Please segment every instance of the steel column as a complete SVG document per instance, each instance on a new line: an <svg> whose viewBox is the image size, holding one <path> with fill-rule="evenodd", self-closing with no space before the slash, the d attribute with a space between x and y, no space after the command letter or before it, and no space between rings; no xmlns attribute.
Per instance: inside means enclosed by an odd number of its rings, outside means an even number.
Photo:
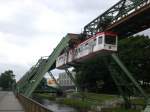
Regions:
<svg viewBox="0 0 150 112"><path fill-rule="evenodd" d="M146 94L143 90L139 85L135 79L134 79L132 75L121 61L118 56L114 53L111 54L111 55L114 60L119 66L125 74L130 80L138 90L145 98L146 99L147 99L147 95Z"/></svg>
<svg viewBox="0 0 150 112"><path fill-rule="evenodd" d="M125 102L125 104L127 108L130 107L131 103L129 98L125 91L123 90L122 86L118 83L117 76L113 74L111 74L112 77L117 87L117 88L122 96Z"/></svg>
<svg viewBox="0 0 150 112"><path fill-rule="evenodd" d="M23 93L25 96L29 97L36 88L37 86L40 82L45 74L46 73L55 67L54 66L54 65L58 56L60 55L64 48L66 48L68 46L68 42L69 42L71 38L69 37L70 35L68 34L67 36L63 38L51 54L46 60L47 61L43 63L42 66L40 66L36 72L36 73L31 80L33 80L32 83L28 83L27 85L27 89L26 87Z"/></svg>
<svg viewBox="0 0 150 112"><path fill-rule="evenodd" d="M75 85L77 87L78 87L74 77L72 75L70 71L66 68L65 67L65 71L67 75L68 75Z"/></svg>
<svg viewBox="0 0 150 112"><path fill-rule="evenodd" d="M59 88L61 88L60 84L59 84L51 72L49 71L48 73L50 76L55 82Z"/></svg>
<svg viewBox="0 0 150 112"><path fill-rule="evenodd" d="M106 65L107 66L111 76L120 94L124 100L125 102L125 107L129 108L131 105L130 99L129 92L125 91L124 87L127 87L125 82L123 81L124 79L122 81L122 77L123 78L121 74L119 74L119 72L115 69L114 64L113 66L111 62L111 65L109 61L111 61L109 59L111 58L107 59L109 58L104 58L104 61Z"/></svg>

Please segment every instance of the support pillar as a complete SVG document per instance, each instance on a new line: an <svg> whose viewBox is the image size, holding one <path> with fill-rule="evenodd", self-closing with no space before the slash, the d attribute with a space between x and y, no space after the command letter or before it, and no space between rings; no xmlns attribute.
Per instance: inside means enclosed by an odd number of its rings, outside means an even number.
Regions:
<svg viewBox="0 0 150 112"><path fill-rule="evenodd" d="M144 97L145 101L147 101L147 97L148 98L146 94L135 79L119 58L115 53L112 53L111 56L114 61L115 62L108 62L108 60L106 60L107 63L106 64L108 67L112 77L117 87L125 102L127 108L129 108L131 104L130 100L130 96L133 95L140 95ZM116 64L120 67L118 68L115 67Z"/></svg>
<svg viewBox="0 0 150 112"><path fill-rule="evenodd" d="M139 85L137 81L134 79L132 75L129 71L121 61L118 56L114 53L111 54L111 55L114 61L118 64L121 69L129 79L137 89L142 95L143 96L147 99L147 95L146 94L143 90Z"/></svg>
<svg viewBox="0 0 150 112"><path fill-rule="evenodd" d="M76 86L78 88L77 84L75 80L75 79L67 68L66 67L65 71L70 78L73 82L75 84L75 88Z"/></svg>
<svg viewBox="0 0 150 112"><path fill-rule="evenodd" d="M53 75L49 70L48 73L50 76L55 82L59 88L61 88L60 84L59 84Z"/></svg>

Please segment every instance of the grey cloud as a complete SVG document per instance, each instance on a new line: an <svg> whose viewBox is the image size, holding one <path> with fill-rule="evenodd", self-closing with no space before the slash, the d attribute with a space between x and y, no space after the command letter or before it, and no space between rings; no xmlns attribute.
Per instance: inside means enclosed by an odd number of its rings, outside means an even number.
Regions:
<svg viewBox="0 0 150 112"><path fill-rule="evenodd" d="M107 0L109 1L93 0L62 0L58 2L59 1L40 0L42 4L43 4L48 7L48 9L60 14L66 18L67 22L69 25L70 26L74 26L69 28L68 27L68 31L73 31L77 32L82 31L80 30L84 28L83 27L95 18L101 14L113 5L119 1L120 0ZM71 14L73 15L70 15Z"/></svg>
<svg viewBox="0 0 150 112"><path fill-rule="evenodd" d="M42 32L40 32L34 28L34 24L33 24L35 20L36 20L38 16L38 12L30 9L25 8L21 8L15 15L12 15L14 16L10 18L9 17L10 21L0 21L0 32L6 33L7 34L11 34L12 36L12 37L8 39L8 41L17 45L24 46L28 45L30 43L29 41L37 37L35 36L38 35Z"/></svg>
<svg viewBox="0 0 150 112"><path fill-rule="evenodd" d="M99 11L101 14L101 12L106 10L116 3L118 0L109 0L105 1L99 0L75 0L77 1L71 0L72 4L72 5L76 11L81 12L92 12Z"/></svg>
<svg viewBox="0 0 150 112"><path fill-rule="evenodd" d="M46 6L47 5L48 8L53 10L56 11L64 12L69 11L75 11L79 13L88 12L95 12L96 10L99 11L106 9L105 10L107 9L114 4L120 0L109 0L105 1L99 0L62 0L58 2L59 1L54 1L44 0L46 1L40 0L42 4L43 2Z"/></svg>
<svg viewBox="0 0 150 112"><path fill-rule="evenodd" d="M17 14L15 19L14 19L10 22L0 22L0 31L3 32L12 34L16 35L25 36L28 38L36 33L38 32L34 30L36 29L34 29L32 23L33 25L34 17L36 15L31 15L29 12L29 14L25 12L20 12L22 13Z"/></svg>
<svg viewBox="0 0 150 112"><path fill-rule="evenodd" d="M36 33L38 32L35 32L31 27L33 26L29 25L27 25L29 24L23 21L17 21L19 22L14 22L8 23L0 22L0 31L2 32L11 34L21 36L26 36L26 38L31 38L28 36L31 36L35 34Z"/></svg>

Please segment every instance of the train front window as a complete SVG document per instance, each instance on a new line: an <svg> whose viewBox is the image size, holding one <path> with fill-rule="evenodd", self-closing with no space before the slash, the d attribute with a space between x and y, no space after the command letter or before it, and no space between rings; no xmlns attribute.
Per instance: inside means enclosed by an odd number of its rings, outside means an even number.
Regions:
<svg viewBox="0 0 150 112"><path fill-rule="evenodd" d="M115 45L116 43L116 36L114 36L106 35L105 38L105 42L106 44L110 44Z"/></svg>

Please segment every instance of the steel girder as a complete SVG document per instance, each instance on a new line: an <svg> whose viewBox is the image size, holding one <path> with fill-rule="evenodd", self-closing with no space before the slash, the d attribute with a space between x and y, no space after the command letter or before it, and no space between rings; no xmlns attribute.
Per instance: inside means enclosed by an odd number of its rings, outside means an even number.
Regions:
<svg viewBox="0 0 150 112"><path fill-rule="evenodd" d="M60 89L61 89L61 87L59 83L58 83L56 79L50 71L48 71L48 73L50 76L55 82Z"/></svg>
<svg viewBox="0 0 150 112"><path fill-rule="evenodd" d="M77 87L75 79L70 71L66 68L65 67L65 71L67 75L68 75L71 80L71 82L72 80L75 85Z"/></svg>
<svg viewBox="0 0 150 112"><path fill-rule="evenodd" d="M129 79L137 89L142 95L143 96L147 99L147 95L146 94L143 90L139 85L135 79L134 79L132 75L129 71L121 61L118 56L114 53L112 54L111 55L114 60L119 66Z"/></svg>
<svg viewBox="0 0 150 112"><path fill-rule="evenodd" d="M106 64L107 65L113 79L118 89L124 100L127 107L130 107L130 96L142 96L145 100L145 104L147 101L148 97L141 87L139 85L132 75L122 62L119 58L115 53L112 53L111 56L115 63L109 62L108 63L108 59L105 60ZM121 68L119 69L115 67L116 64Z"/></svg>
<svg viewBox="0 0 150 112"><path fill-rule="evenodd" d="M42 65L38 67L39 68L35 70L37 71L33 74L35 75L30 75L29 73L30 78L28 83L28 80L23 78L25 83L24 88L21 90L24 90L20 92L23 92L21 93L28 97L30 96L40 82L45 74L46 73L52 69L56 68L55 67L55 63L56 59L64 49L65 48L68 46L68 43L71 38L68 37L68 35L65 37L64 37L54 50L48 58L43 61L42 60ZM22 83L21 81L20 84Z"/></svg>
<svg viewBox="0 0 150 112"><path fill-rule="evenodd" d="M108 27L109 26L110 26L116 23L120 20L121 20L126 17L132 13L134 13L141 8L143 8L145 6L150 4L150 0L122 0L120 1L110 8L105 12L101 15L99 16L84 27L84 31L83 34L88 35L94 35L98 32L105 31ZM113 29L109 30L112 31L112 30ZM117 33L120 31L116 32ZM124 33L126 33L125 31Z"/></svg>
<svg viewBox="0 0 150 112"><path fill-rule="evenodd" d="M46 60L44 58L46 57L43 58L42 56L35 65L31 67L29 71L25 73L25 75L21 78L17 84L17 85L19 88L20 92L23 92L25 89L28 83L30 83L32 81L32 77L36 74L37 70L41 67L39 66L42 66L44 61Z"/></svg>

